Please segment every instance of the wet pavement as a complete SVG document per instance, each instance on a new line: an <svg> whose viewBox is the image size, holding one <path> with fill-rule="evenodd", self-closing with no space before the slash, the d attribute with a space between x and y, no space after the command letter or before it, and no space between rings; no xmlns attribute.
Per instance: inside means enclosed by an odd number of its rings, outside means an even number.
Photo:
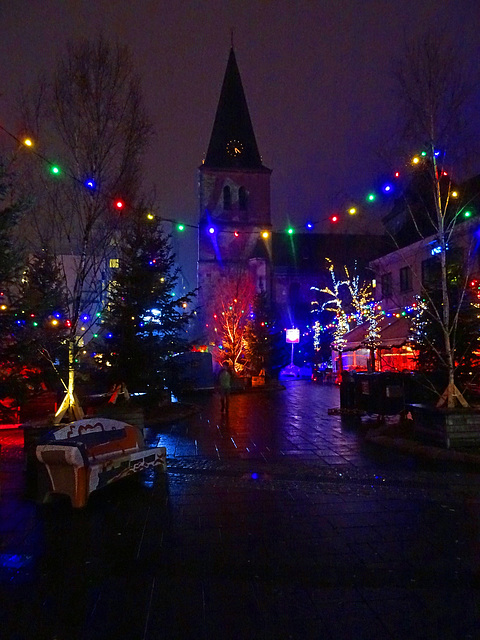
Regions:
<svg viewBox="0 0 480 640"><path fill-rule="evenodd" d="M213 639L433 638L438 639L480 638L480 474L451 464L426 461L379 447L365 440L365 428L326 411L339 405L338 388L297 381L286 383L286 390L231 396L228 417L221 416L218 397L196 399L201 411L188 420L145 430L149 442L167 446L168 473L153 472L94 493L86 509L74 512L62 501L42 506L26 499L22 431L0 431L0 639Z"/></svg>

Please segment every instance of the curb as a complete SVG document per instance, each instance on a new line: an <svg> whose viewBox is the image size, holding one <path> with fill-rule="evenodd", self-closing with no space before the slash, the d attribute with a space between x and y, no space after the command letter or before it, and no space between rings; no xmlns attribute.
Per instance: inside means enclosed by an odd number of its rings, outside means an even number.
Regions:
<svg viewBox="0 0 480 640"><path fill-rule="evenodd" d="M401 437L391 436L383 434L378 434L371 430L366 433L365 437L368 442L400 451L412 455L420 456L429 460L442 461L448 461L460 463L476 464L480 464L480 454L473 454L449 449L445 449L431 445L427 445Z"/></svg>

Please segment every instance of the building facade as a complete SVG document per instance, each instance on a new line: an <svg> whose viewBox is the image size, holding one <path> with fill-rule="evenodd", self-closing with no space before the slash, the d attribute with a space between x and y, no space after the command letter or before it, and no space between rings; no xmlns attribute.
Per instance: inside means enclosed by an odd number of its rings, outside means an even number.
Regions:
<svg viewBox="0 0 480 640"><path fill-rule="evenodd" d="M200 321L207 330L216 307L219 293L236 286L245 286L245 280L256 291L265 290L270 296L271 284L271 245L270 170L262 164L233 48L230 53L213 127L205 159L199 170L198 192L199 200L199 216L197 282Z"/></svg>
<svg viewBox="0 0 480 640"><path fill-rule="evenodd" d="M331 260L342 278L346 265L351 274L358 273L364 278L368 278L367 266L370 260L386 252L388 244L385 236L375 235L321 234L312 232L292 234L272 233L270 194L271 170L263 165L257 144L233 47L230 52L206 156L198 171L198 191L199 213L197 274L199 334L209 345L215 342L215 318L221 307L218 298L249 287L250 293L264 291L282 328L299 328L303 332L314 322L311 303L319 298L312 289L331 285L331 275L326 260Z"/></svg>

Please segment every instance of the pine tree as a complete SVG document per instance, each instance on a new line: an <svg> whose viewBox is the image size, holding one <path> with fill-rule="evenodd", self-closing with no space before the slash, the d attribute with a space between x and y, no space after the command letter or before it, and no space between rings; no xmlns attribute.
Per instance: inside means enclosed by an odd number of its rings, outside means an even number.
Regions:
<svg viewBox="0 0 480 640"><path fill-rule="evenodd" d="M254 375L258 375L261 370L265 372L270 372L272 367L272 353L275 341L275 324L272 312L269 306L267 293L264 290L255 295L253 302L252 310L246 325L244 337L246 354L248 360L250 364L250 368Z"/></svg>
<svg viewBox="0 0 480 640"><path fill-rule="evenodd" d="M28 232L37 247L48 243L56 257L63 262L68 301L69 332L66 338L68 375L64 381L66 393L54 418L58 423L64 416L81 418L84 413L74 389L79 366L78 357L90 329L94 329L95 319L105 298L106 272L111 244L120 224L119 212L129 210L135 202L141 183L141 159L152 129L144 108L139 79L134 69L133 57L128 48L121 44L111 45L103 36L92 40L82 39L67 46L48 82L43 82L38 90L24 100L24 128L35 135L37 153L31 156L29 183L35 190L36 205ZM38 170L38 160L44 157L60 162L58 166L48 162L50 171Z"/></svg>
<svg viewBox="0 0 480 640"><path fill-rule="evenodd" d="M42 383L56 382L57 362L66 360L66 350L65 341L69 327L67 297L61 268L47 248L31 256L23 273L19 289L15 338L15 349L18 357L25 367L36 372L36 378Z"/></svg>
<svg viewBox="0 0 480 640"><path fill-rule="evenodd" d="M22 264L22 256L19 250L19 245L14 236L14 230L22 213L27 209L27 203L14 200L12 195L14 175L4 160L0 159L0 283L4 291L12 291L12 286L16 283Z"/></svg>
<svg viewBox="0 0 480 640"><path fill-rule="evenodd" d="M13 189L14 176L8 164L0 158L0 300L0 398L11 397L15 399L18 404L25 395L26 391L26 381L25 374L16 352L16 334L19 327L16 306L18 295L18 282L22 271L23 261L23 255L18 241L15 236L16 227L22 214L28 207L27 203L15 200L12 195Z"/></svg>
<svg viewBox="0 0 480 640"><path fill-rule="evenodd" d="M188 349L188 326L194 312L192 306L193 292L180 296L175 294L179 273L168 237L158 222L142 208L134 212L121 231L118 246L118 267L114 271L108 297L108 306L104 318L103 335L105 342L105 357L111 365L113 382L126 384L128 388L155 391L171 383L169 379L169 364L171 357Z"/></svg>
<svg viewBox="0 0 480 640"><path fill-rule="evenodd" d="M447 260L448 292L450 303L451 323L455 331L455 360L454 365L455 379L466 389L473 384L478 385L478 366L480 361L478 349L479 322L478 309L478 281L474 279L469 281L469 286L465 286L465 277L462 273L461 254L452 246L448 253ZM426 287L424 297L417 299L413 321L412 341L418 349L416 361L418 370L426 375L438 394L444 389L447 382L445 343L442 328L438 321L438 308L441 308L442 292L438 280L433 280L430 286Z"/></svg>

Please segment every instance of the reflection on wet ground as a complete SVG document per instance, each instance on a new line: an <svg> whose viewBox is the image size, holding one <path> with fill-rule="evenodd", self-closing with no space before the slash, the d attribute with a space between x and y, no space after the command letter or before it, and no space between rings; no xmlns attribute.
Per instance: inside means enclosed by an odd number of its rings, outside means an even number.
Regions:
<svg viewBox="0 0 480 640"><path fill-rule="evenodd" d="M0 638L149 638L229 638L270 640L288 638L477 638L479 626L480 546L480 477L451 467L436 467L365 443L362 434L366 427L327 414L327 409L339 405L338 388L289 381L284 391L232 395L228 417L222 419L218 397L195 398L201 411L186 421L147 430L148 440L167 445L169 468L167 475L153 472L93 494L87 509L75 513L66 504L37 505L23 497L24 474L20 432L0 432L2 455L0 479Z"/></svg>
<svg viewBox="0 0 480 640"><path fill-rule="evenodd" d="M229 414L221 415L218 397L195 398L195 402L200 406L200 412L186 424L175 424L168 433L162 433L160 441L168 446L171 457L197 455L220 458L230 457L271 459L294 456L314 460L322 459L330 464L349 464L363 466L372 463L362 452L363 444L355 427L350 426L338 416L328 416L327 409L339 405L338 388L333 386L321 387L302 381L287 383L287 389L266 393L235 394L231 397Z"/></svg>

